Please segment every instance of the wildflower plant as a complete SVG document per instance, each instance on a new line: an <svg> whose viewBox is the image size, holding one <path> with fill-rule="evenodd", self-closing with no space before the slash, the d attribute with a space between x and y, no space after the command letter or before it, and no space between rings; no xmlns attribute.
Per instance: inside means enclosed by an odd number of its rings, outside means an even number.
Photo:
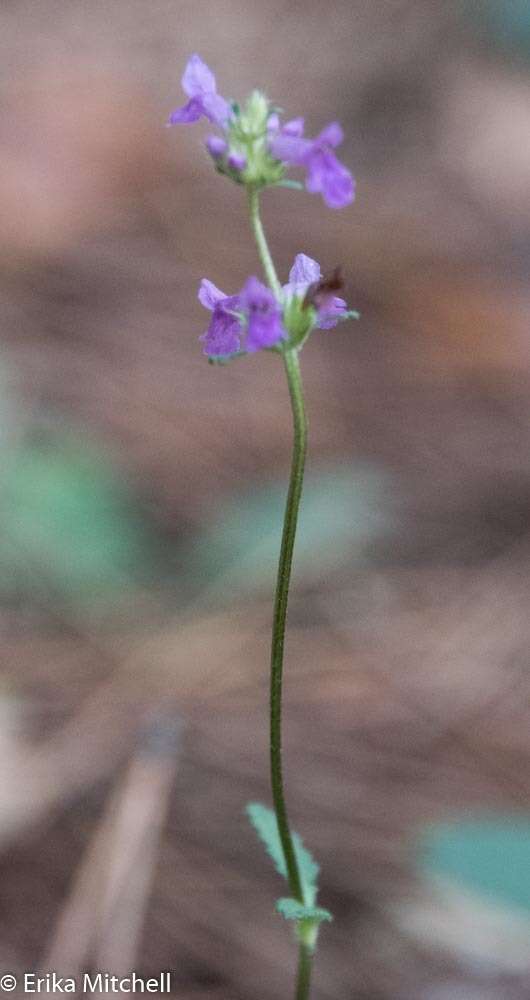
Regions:
<svg viewBox="0 0 530 1000"><path fill-rule="evenodd" d="M305 190L321 195L326 205L335 210L348 206L354 198L354 181L348 169L338 160L335 151L344 138L339 123L330 123L314 138L306 137L303 117L282 123L280 111L259 91L253 91L244 104L224 99L217 91L216 79L208 67L196 53L189 58L181 82L188 101L171 114L168 125L187 124L205 118L218 130L206 138L206 148L217 172L245 189L251 226L266 281L250 275L236 294L226 294L207 278L201 280L197 298L211 314L207 329L200 338L204 353L212 363L225 363L266 349L281 356L287 379L293 419L293 445L290 478L285 510L273 615L270 680L270 762L273 811L258 803L249 804L246 812L281 876L288 882L289 896L277 900L277 911L294 925L299 947L296 1000L308 1000L312 963L321 924L332 919L330 912L317 905L319 867L290 826L284 794L282 764L282 688L285 632L293 553L306 459L307 425L299 358L301 349L315 329L326 330L357 316L336 293L343 287L339 268L324 278L318 263L302 252L296 255L287 284L280 283L260 217L260 193L268 187L283 186L301 190L303 185L287 175L292 167L305 171Z"/></svg>

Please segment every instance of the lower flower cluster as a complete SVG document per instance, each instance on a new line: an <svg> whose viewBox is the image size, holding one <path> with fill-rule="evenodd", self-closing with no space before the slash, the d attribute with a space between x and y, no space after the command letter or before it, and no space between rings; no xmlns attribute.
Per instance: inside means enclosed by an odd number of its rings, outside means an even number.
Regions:
<svg viewBox="0 0 530 1000"><path fill-rule="evenodd" d="M299 346L313 328L330 329L342 320L351 318L355 314L348 310L345 301L328 288L318 263L301 252L296 257L289 275L289 282L283 286L281 302L276 298L272 291L255 277L249 277L239 294L228 296L207 279L201 281L198 297L202 305L213 313L208 329L200 338L204 346L204 353L210 357L225 360L244 353L253 353L263 349L280 348L284 345Z"/></svg>

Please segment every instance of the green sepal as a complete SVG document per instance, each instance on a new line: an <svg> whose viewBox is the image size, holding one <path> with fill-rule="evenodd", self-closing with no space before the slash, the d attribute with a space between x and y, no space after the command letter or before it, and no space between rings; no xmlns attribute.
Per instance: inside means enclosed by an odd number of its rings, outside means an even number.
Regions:
<svg viewBox="0 0 530 1000"><path fill-rule="evenodd" d="M262 841L279 874L287 880L288 876L282 847L278 831L276 817L273 811L260 803L251 803L246 806L246 811L251 823ZM304 846L299 834L293 833L292 838L300 875L304 897L307 906L312 907L316 899L318 887L317 883L319 870L319 866L310 853Z"/></svg>
<svg viewBox="0 0 530 1000"><path fill-rule="evenodd" d="M304 300L298 296L295 295L289 298L284 308L284 324L289 334L289 347L298 347L302 345L316 325L317 319L317 313L313 306L309 305L304 305Z"/></svg>
<svg viewBox="0 0 530 1000"><path fill-rule="evenodd" d="M307 906L290 897L277 899L276 905L276 909L286 920L308 920L314 923L328 922L332 922L333 918L332 914L327 910L323 908L314 906Z"/></svg>
<svg viewBox="0 0 530 1000"><path fill-rule="evenodd" d="M231 354L223 355L208 355L207 359L209 364L214 365L225 365L229 363L233 360L239 357L245 356L247 352L245 351L238 351Z"/></svg>
<svg viewBox="0 0 530 1000"><path fill-rule="evenodd" d="M304 190L304 185L300 182L292 179L286 178L275 182L272 186L281 187L296 190Z"/></svg>
<svg viewBox="0 0 530 1000"><path fill-rule="evenodd" d="M358 311L353 310L349 310L340 315L340 321L352 319L359 320L361 315Z"/></svg>

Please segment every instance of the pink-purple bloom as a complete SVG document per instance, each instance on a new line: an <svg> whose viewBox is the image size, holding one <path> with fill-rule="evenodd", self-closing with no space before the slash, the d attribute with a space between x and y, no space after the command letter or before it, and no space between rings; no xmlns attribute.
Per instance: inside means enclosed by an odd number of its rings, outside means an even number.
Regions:
<svg viewBox="0 0 530 1000"><path fill-rule="evenodd" d="M193 54L189 59L182 78L182 87L189 99L185 105L172 113L168 124L192 123L204 116L213 123L223 127L230 117L230 104L218 94L215 77L213 73L197 54Z"/></svg>
<svg viewBox="0 0 530 1000"><path fill-rule="evenodd" d="M300 252L296 257L289 275L289 282L282 288L287 298L294 296L303 299L311 285L317 284L322 278L321 267L315 260ZM324 329L329 329L335 326L342 319L347 318L348 313L346 301L330 293L321 297L317 312L317 327Z"/></svg>
<svg viewBox="0 0 530 1000"><path fill-rule="evenodd" d="M316 138L304 137L304 119L298 116L282 125L278 112L258 90L252 93L243 108L229 102L218 93L214 74L198 55L194 54L188 60L182 79L182 86L188 98L186 104L174 111L169 120L170 125L195 122L204 117L222 129L223 136L209 136L205 144L218 170L236 180L261 187L282 182L286 165L301 167L306 171L306 189L312 193L320 193L326 204L332 208L341 208L353 201L355 190L354 181L350 172L337 158L334 151L343 141L343 130L337 122L333 122L324 128Z"/></svg>
<svg viewBox="0 0 530 1000"><path fill-rule="evenodd" d="M228 356L236 353L240 350L242 329L240 319L237 313L239 306L239 297L226 295L207 279L203 279L200 284L198 296L199 300L203 306L212 312L212 316L208 329L200 338L204 345L204 353L209 356Z"/></svg>
<svg viewBox="0 0 530 1000"><path fill-rule="evenodd" d="M272 155L285 163L304 167L306 171L306 189L312 193L321 193L328 207L337 208L344 207L353 200L355 191L353 178L345 166L338 160L333 151L343 140L343 132L341 127L336 121L325 127L314 140L303 137L304 123L303 119L299 118L284 124L277 133L271 135L269 144Z"/></svg>
<svg viewBox="0 0 530 1000"><path fill-rule="evenodd" d="M200 338L204 345L204 354L213 357L225 357L238 353L241 347L241 337L246 332L245 351L251 353L274 346L287 335L282 322L281 308L271 290L255 277L250 277L239 294L228 297L207 279L203 279L200 285L198 296L200 303L213 313L208 329Z"/></svg>
<svg viewBox="0 0 530 1000"><path fill-rule="evenodd" d="M247 327L246 350L252 352L271 347L286 336L286 332L283 326L281 308L272 291L255 277L250 277L247 281L239 296L240 304L247 318Z"/></svg>

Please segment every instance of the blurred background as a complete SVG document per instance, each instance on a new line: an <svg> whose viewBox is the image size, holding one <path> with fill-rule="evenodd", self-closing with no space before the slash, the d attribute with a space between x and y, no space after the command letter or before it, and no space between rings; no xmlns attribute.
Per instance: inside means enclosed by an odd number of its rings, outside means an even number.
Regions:
<svg viewBox="0 0 530 1000"><path fill-rule="evenodd" d="M242 813L249 798L269 802L267 752L267 674L272 591L290 449L290 418L282 368L269 354L216 369L205 362L197 340L208 319L195 298L199 279L206 275L230 294L258 267L239 189L214 174L202 145L208 126L165 130L168 113L182 102L180 77L188 55L195 50L215 69L221 94L240 98L259 85L291 116L305 114L310 135L337 117L347 134L341 156L358 178L355 206L336 214L305 192L268 191L262 200L266 225L283 279L299 250L346 274L348 300L362 320L314 336L302 355L310 422L310 457L290 616L285 693L286 782L292 821L322 863L321 903L336 915L322 933L314 987L315 1000L520 1000L530 997L530 751L528 679L530 535L530 9L526 0L259 1L253 0L4 1L0 9L0 266L1 270L0 685L0 963L3 970L172 972L173 994L186 1000L267 1000L291 995L295 948L273 905L283 889Z"/></svg>

